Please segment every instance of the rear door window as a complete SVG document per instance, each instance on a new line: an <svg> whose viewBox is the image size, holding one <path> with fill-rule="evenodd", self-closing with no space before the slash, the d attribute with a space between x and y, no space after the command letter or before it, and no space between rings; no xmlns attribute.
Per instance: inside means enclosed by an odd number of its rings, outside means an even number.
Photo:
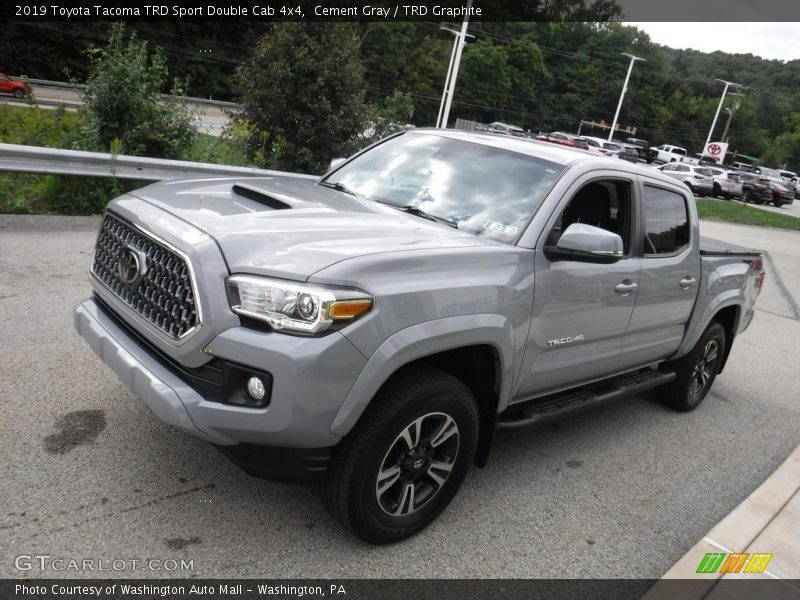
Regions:
<svg viewBox="0 0 800 600"><path fill-rule="evenodd" d="M676 254L689 245L690 235L688 211L685 197L675 192L650 186L645 186L643 201L645 224L645 232L644 249L645 255L653 257Z"/></svg>

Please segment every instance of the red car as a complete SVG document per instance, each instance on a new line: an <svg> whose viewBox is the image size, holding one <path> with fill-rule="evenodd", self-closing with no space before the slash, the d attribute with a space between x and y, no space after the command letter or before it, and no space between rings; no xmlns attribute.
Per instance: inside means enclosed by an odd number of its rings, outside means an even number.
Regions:
<svg viewBox="0 0 800 600"><path fill-rule="evenodd" d="M562 132L551 132L553 133L539 135L535 137L535 139L582 149L587 150L589 149L589 144L584 140L574 135Z"/></svg>
<svg viewBox="0 0 800 600"><path fill-rule="evenodd" d="M26 95L31 93L31 87L28 83L21 80L10 77L0 72L0 94L9 94L20 99Z"/></svg>

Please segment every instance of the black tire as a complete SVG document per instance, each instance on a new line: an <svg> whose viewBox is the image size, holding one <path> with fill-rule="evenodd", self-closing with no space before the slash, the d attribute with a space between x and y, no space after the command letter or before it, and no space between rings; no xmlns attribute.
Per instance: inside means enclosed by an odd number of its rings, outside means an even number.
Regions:
<svg viewBox="0 0 800 600"><path fill-rule="evenodd" d="M677 376L675 380L658 388L657 391L660 398L677 410L685 412L693 410L699 406L713 384L720 367L724 355L726 342L726 335L724 327L716 321L712 321L691 351L685 356L672 364Z"/></svg>
<svg viewBox="0 0 800 600"><path fill-rule="evenodd" d="M687 182L686 185L693 195L697 195L697 192L695 188L691 183Z"/></svg>
<svg viewBox="0 0 800 600"><path fill-rule="evenodd" d="M721 187L716 182L715 184L714 182L712 195L715 197L725 196L722 195Z"/></svg>
<svg viewBox="0 0 800 600"><path fill-rule="evenodd" d="M347 529L366 542L380 544L395 542L413 535L426 527L444 510L458 491L472 464L478 437L479 417L474 395L460 380L437 368L419 366L403 370L389 380L376 396L356 427L335 449L321 489L323 499L328 509ZM380 474L384 474L385 481L379 488Z"/></svg>
<svg viewBox="0 0 800 600"><path fill-rule="evenodd" d="M775 200L771 203L776 207L781 207L783 203L781 201Z"/></svg>
<svg viewBox="0 0 800 600"><path fill-rule="evenodd" d="M25 94L24 90L19 88L15 88L12 93L13 97L19 99L20 99L24 98Z"/></svg>
<svg viewBox="0 0 800 600"><path fill-rule="evenodd" d="M743 202L751 202L752 200L752 196L749 190L744 190L742 193L742 198L741 198Z"/></svg>

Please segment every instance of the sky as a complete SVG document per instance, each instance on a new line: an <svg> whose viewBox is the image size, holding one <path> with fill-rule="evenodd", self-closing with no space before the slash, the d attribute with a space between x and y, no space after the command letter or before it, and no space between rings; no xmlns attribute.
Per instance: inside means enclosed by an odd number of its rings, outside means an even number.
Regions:
<svg viewBox="0 0 800 600"><path fill-rule="evenodd" d="M675 23L667 22L625 22L647 32L653 42L675 48L685 49L690 48L706 52L721 51L731 53L750 53L767 59L792 60L800 58L800 22L704 22L700 23L684 22Z"/></svg>

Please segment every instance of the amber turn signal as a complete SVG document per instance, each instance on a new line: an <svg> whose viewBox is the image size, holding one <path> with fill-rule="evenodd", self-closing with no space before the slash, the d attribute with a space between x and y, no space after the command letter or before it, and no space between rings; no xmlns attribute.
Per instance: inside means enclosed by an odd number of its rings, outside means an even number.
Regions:
<svg viewBox="0 0 800 600"><path fill-rule="evenodd" d="M350 320L370 310L372 304L371 300L365 299L356 299L352 300L346 300L336 301L330 304L328 308L328 317L333 320Z"/></svg>

